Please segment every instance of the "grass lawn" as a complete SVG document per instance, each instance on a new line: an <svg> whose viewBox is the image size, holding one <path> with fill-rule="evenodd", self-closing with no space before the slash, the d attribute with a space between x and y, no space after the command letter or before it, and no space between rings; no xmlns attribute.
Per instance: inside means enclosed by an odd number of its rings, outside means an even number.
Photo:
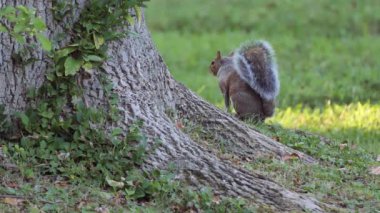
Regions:
<svg viewBox="0 0 380 213"><path fill-rule="evenodd" d="M175 78L206 99L219 107L223 107L223 100L215 78L208 73L208 65L215 56L217 49L227 54L241 43L251 39L264 39L269 41L275 49L280 70L281 91L278 100L278 109L276 115L266 123L279 124L286 128L298 128L318 133L344 141L352 142L376 153L380 153L380 63L378 59L380 52L380 12L380 1L330 1L324 0L316 2L312 1L252 1L248 0L222 1L201 1L197 0L185 1L164 0L150 2L146 11L148 23L157 46Z"/></svg>

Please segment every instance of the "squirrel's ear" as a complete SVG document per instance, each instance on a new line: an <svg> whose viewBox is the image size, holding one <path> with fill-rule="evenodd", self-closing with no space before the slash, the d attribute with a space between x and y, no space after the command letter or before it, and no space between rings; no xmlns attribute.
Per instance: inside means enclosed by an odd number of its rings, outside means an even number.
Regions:
<svg viewBox="0 0 380 213"><path fill-rule="evenodd" d="M218 49L217 54L217 55L216 59L220 60L221 58L221 53Z"/></svg>

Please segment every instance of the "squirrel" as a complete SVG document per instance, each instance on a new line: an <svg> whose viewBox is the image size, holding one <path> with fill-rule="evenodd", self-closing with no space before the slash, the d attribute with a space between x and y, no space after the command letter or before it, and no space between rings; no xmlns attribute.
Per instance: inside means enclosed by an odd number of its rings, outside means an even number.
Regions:
<svg viewBox="0 0 380 213"><path fill-rule="evenodd" d="M227 57L222 57L220 51L217 51L217 56L211 63L209 68L211 73L218 78L221 91L223 93L226 109L230 110L230 100L232 102L238 118L244 120L248 118L252 118L257 121L264 121L266 117L270 117L274 114L275 108L275 101L280 89L280 83L278 77L277 65L273 49L269 43L265 41L251 41L243 44Z"/></svg>

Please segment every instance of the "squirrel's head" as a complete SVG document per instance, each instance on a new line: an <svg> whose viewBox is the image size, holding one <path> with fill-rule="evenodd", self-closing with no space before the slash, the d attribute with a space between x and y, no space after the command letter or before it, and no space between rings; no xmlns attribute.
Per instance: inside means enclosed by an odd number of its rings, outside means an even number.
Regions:
<svg viewBox="0 0 380 213"><path fill-rule="evenodd" d="M209 67L210 71L213 75L217 75L218 71L222 64L222 59L220 51L217 51L217 55L216 57L211 63Z"/></svg>

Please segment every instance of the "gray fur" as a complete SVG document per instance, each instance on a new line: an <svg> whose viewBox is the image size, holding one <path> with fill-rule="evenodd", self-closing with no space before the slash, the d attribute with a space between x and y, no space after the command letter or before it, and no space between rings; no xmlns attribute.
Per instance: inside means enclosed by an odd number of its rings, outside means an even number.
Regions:
<svg viewBox="0 0 380 213"><path fill-rule="evenodd" d="M279 92L280 87L280 83L278 77L278 71L274 53L273 49L269 43L265 41L258 41L254 42L249 42L244 44L234 52L234 54L232 57L234 69L235 68L241 78L255 91L264 99L268 101L275 99ZM244 53L253 48L261 48L264 52L265 57L266 59L264 69L258 69L255 65L255 61L249 61L244 57Z"/></svg>

